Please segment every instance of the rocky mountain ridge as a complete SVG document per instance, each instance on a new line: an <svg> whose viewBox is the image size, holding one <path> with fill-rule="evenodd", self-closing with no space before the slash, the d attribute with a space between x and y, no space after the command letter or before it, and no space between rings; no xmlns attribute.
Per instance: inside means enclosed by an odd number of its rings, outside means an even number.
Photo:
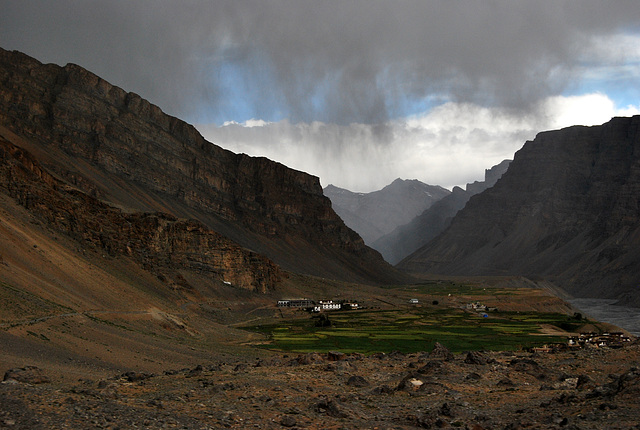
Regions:
<svg viewBox="0 0 640 430"><path fill-rule="evenodd" d="M390 184L379 190L368 193L358 193L330 185L324 188L324 194L331 199L332 207L348 226L360 234L365 241L369 245L398 226L406 223L441 199L451 193L442 187L425 184L417 180L403 180L398 178Z"/></svg>
<svg viewBox="0 0 640 430"><path fill-rule="evenodd" d="M392 264L396 264L409 255L423 246L447 228L456 213L463 208L471 197L493 186L507 170L511 160L505 160L497 165L485 170L485 181L477 181L467 184L465 189L454 187L451 193L435 203L409 222L398 227L388 234L381 237L370 245L380 252L386 260Z"/></svg>
<svg viewBox="0 0 640 430"><path fill-rule="evenodd" d="M178 218L197 220L206 227L257 253L265 255L286 270L332 278L368 282L385 282L404 278L385 263L378 253L365 246L361 238L346 226L331 208L330 201L323 196L318 178L291 169L267 159L232 153L206 141L193 127L178 119L165 114L160 109L133 93L127 93L79 66L70 64L63 67L42 63L21 53L0 50L0 124L19 136L24 149L33 154L43 168L64 182L91 196L128 212L162 212Z"/></svg>
<svg viewBox="0 0 640 430"><path fill-rule="evenodd" d="M410 272L472 274L505 274L547 277L576 297L620 298L629 303L639 304L638 286L640 282L640 184L640 116L614 119L602 125L590 127L578 126L540 133L517 152L508 170L493 188L471 198L465 208L459 212L445 232L400 263L399 267Z"/></svg>

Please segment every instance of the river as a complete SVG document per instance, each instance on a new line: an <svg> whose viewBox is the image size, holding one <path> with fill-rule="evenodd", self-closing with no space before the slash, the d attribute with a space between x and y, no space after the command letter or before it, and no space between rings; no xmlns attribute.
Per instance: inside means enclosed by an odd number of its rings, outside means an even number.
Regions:
<svg viewBox="0 0 640 430"><path fill-rule="evenodd" d="M568 300L572 305L580 310L584 315L599 321L613 324L628 331L630 333L636 336L640 336L640 308L629 307L617 305L613 305L618 301L614 299L602 299L581 298Z"/></svg>

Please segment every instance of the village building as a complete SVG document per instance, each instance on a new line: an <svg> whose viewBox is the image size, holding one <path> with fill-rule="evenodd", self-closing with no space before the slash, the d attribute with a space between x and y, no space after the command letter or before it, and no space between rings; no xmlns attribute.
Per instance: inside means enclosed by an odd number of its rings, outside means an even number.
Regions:
<svg viewBox="0 0 640 430"><path fill-rule="evenodd" d="M339 310L341 309L342 305L341 303L334 302L331 300L322 300L318 302L318 304L312 309L316 312L324 311Z"/></svg>
<svg viewBox="0 0 640 430"><path fill-rule="evenodd" d="M472 310L478 312L497 312L499 308L493 307L489 307L479 302L474 302L466 304L466 308L468 310Z"/></svg>
<svg viewBox="0 0 640 430"><path fill-rule="evenodd" d="M598 347L620 348L625 344L623 343L631 342L631 338L620 332L615 332L613 333L582 333L577 336L573 336L568 339L568 346L573 348L586 347Z"/></svg>
<svg viewBox="0 0 640 430"><path fill-rule="evenodd" d="M304 298L305 299L282 299L277 301L277 306L280 308L300 308L310 310L314 312L344 310L356 310L361 308L360 304L355 301L344 301L322 300L316 301Z"/></svg>
<svg viewBox="0 0 640 430"><path fill-rule="evenodd" d="M313 307L316 303L312 300L304 298L299 299L290 299L278 300L277 305L279 307L287 307L304 308Z"/></svg>
<svg viewBox="0 0 640 430"><path fill-rule="evenodd" d="M483 311L487 311L487 306L480 303L480 302L477 302L473 303L468 303L465 307L469 310L474 310L479 312Z"/></svg>

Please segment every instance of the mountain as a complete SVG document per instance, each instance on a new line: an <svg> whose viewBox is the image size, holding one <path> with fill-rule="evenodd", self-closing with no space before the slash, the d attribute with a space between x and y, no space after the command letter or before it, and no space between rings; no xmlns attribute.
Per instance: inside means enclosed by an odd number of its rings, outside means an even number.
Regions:
<svg viewBox="0 0 640 430"><path fill-rule="evenodd" d="M5 136L12 135L0 127L0 170L3 180L0 184L0 188L19 205L37 218L46 220L47 226L65 234L86 246L97 249L110 256L127 255L141 265L160 273L162 269L191 270L201 273L207 273L245 289L262 292L273 289L282 276L280 269L266 258L242 248L194 220L181 220L165 213L127 213L108 205L69 186L48 173L31 154L11 143Z"/></svg>
<svg viewBox="0 0 640 430"><path fill-rule="evenodd" d="M333 209L344 220L345 224L360 234L366 243L370 244L380 237L390 232L398 226L406 223L436 202L449 194L449 191L439 186L428 185L416 180L407 180L397 179L390 184L380 190L368 193L356 193L330 185L324 189L324 194L331 199Z"/></svg>
<svg viewBox="0 0 640 430"><path fill-rule="evenodd" d="M398 227L391 232L379 238L370 245L380 252L386 260L392 264L396 264L404 258L424 245L430 240L446 229L457 212L464 207L470 197L483 191L493 186L508 168L510 160L504 160L499 164L485 171L485 180L467 184L465 189L454 187L451 193L435 203L408 223Z"/></svg>
<svg viewBox="0 0 640 430"><path fill-rule="evenodd" d="M396 282L407 277L391 267L336 215L324 194L317 178L264 158L231 153L205 140L191 125L168 115L136 94L124 91L77 65L43 64L21 53L0 50L0 121L8 176L2 191L56 232L71 236L84 246L90 245L113 255L127 255L145 267L151 267L159 261L177 269L184 265L210 272L220 279L235 270L248 270L256 262L256 273L244 276L246 286L259 290L270 289L280 270L355 282L372 283ZM30 183L15 173L25 169L40 178ZM251 280L251 276L270 280L264 284ZM264 274L258 267L268 267Z"/></svg>
<svg viewBox="0 0 640 430"><path fill-rule="evenodd" d="M471 275L476 274L540 276L552 280L575 297L623 298L628 303L640 304L638 290L640 283L640 123L640 116L626 118L614 118L604 125L591 127L577 126L541 133L517 152L508 170L493 187L471 198L465 207L456 216L447 230L398 265L404 271L419 273Z"/></svg>

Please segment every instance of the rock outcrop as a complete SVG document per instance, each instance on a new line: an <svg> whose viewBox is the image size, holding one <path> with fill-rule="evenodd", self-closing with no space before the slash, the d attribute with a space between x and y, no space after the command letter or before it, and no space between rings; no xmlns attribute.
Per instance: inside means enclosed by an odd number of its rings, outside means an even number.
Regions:
<svg viewBox="0 0 640 430"><path fill-rule="evenodd" d="M323 194L317 178L269 160L230 152L207 141L191 125L168 115L139 96L116 87L77 65L45 65L21 53L0 50L0 123L22 138L21 142L39 161L43 168L63 181L89 195L130 212L163 212L178 218L193 219L244 247L266 256L287 270L343 280L380 283L396 281L405 277L385 263L379 254L366 246L361 238L344 224L331 208L331 203Z"/></svg>
<svg viewBox="0 0 640 430"><path fill-rule="evenodd" d="M399 267L410 272L453 274L515 275L542 276L551 279L574 296L621 298L639 304L637 287L640 283L640 139L640 115L628 118L615 118L603 125L591 127L577 126L541 133L517 152L508 170L494 187L470 199L464 209L459 212L445 232L400 263Z"/></svg>
<svg viewBox="0 0 640 430"><path fill-rule="evenodd" d="M471 197L493 186L507 170L511 160L505 160L497 165L485 170L485 180L467 184L465 189L454 187L451 193L435 203L408 223L398 227L390 233L381 237L370 245L380 252L386 260L392 264L396 264L409 255L423 246L446 229L457 212L462 209Z"/></svg>
<svg viewBox="0 0 640 430"><path fill-rule="evenodd" d="M4 192L49 226L75 239L86 247L90 247L112 256L129 256L145 268L159 275L180 270L192 271L242 288L264 293L275 288L282 276L281 270L271 261L260 255L242 248L195 220L181 220L171 215L160 213L127 213L106 204L60 181L46 171L31 154L0 136L0 192Z"/></svg>

